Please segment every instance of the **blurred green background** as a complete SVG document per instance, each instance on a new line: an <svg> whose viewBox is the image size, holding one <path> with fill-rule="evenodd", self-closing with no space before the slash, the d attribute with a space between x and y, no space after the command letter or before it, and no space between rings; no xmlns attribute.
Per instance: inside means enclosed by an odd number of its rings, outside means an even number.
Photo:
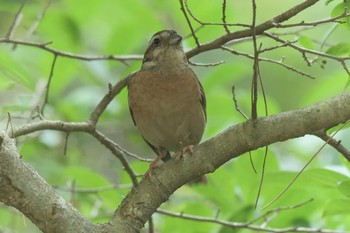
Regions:
<svg viewBox="0 0 350 233"><path fill-rule="evenodd" d="M329 146L325 147L302 175L280 199L266 210L260 209L280 193L316 151L323 145L323 141L313 136L305 137L275 144L269 147L265 179L257 210L253 209L261 174L264 149L252 152L252 158L259 174L254 173L247 154L230 161L208 176L208 185L185 186L176 191L160 208L172 211L210 217L219 212L219 219L241 222L248 222L270 209L298 204L313 198L312 202L301 207L278 213L268 225L279 228L297 226L350 230L350 192L349 165L338 152ZM184 44L185 51L196 47L178 1L144 0L118 1L109 0L99 1L58 0L52 1L34 32L28 34L49 2L42 0L28 0L23 8L20 23L11 38L40 43L53 42L49 47L62 51L85 55L142 55L151 36L161 29L174 29L186 37ZM18 138L18 146L23 159L36 169L42 176L89 219L95 222L106 222L130 189L131 182L117 158L92 137L83 133L73 133L69 136L66 155L64 155L65 133L46 130ZM338 62L318 58L311 67L307 65L300 53L288 48L281 48L260 55L267 58L278 60L284 58L285 63L316 77L312 80L275 64L260 62L260 68L270 115L306 106L340 94L347 90L349 77ZM85 121L91 112L108 90L108 83L115 83L140 67L142 60L122 62L114 61L87 61L58 57L49 93L49 101L44 111L46 119L68 121ZM0 125L3 130L6 126L9 112L14 128L31 122L37 106L42 104L53 58L52 54L38 48L0 43ZM191 61L195 63L215 63L221 61L226 63L215 67L192 66L203 85L206 93L208 121L203 141L219 133L229 126L243 122L244 118L234 109L231 87L235 86L238 104L246 114L250 114L250 90L253 61L221 50L214 50L192 57ZM154 154L142 140L131 120L127 104L127 91L123 90L107 108L98 124L98 129L126 149L143 157L154 158ZM350 56L350 28L348 23L337 26L331 23L295 32L300 28L273 29L268 32L282 33L281 38L292 41L300 39L297 45L310 49L345 56ZM213 232L217 233L234 232L252 232L245 229L232 230L215 224L195 222L154 214L155 232ZM291 19L286 23L308 22L327 18L341 13L348 1L327 1L323 0ZM0 204L0 232L40 232L27 218L14 209ZM222 1L201 0L190 0L188 4L193 14L204 22L222 22ZM257 24L261 23L301 2L296 0L285 1L257 0ZM251 1L227 0L227 22L250 24L252 15ZM0 38L4 38L22 2L18 0L0 0ZM198 31L199 42L206 43L226 33L222 26L205 26ZM252 54L253 48L251 39L229 45L234 50ZM350 149L350 129L344 129L335 137ZM132 166L140 175L148 169L148 164L130 159ZM259 37L257 42L262 44L262 48L279 45L270 39ZM100 187L107 189L100 192L77 192L81 189L92 189ZM264 116L264 106L260 91L259 115ZM243 29L238 27L230 27L231 32ZM201 26L192 19L195 29ZM315 55L308 55L309 59L316 59Z"/></svg>

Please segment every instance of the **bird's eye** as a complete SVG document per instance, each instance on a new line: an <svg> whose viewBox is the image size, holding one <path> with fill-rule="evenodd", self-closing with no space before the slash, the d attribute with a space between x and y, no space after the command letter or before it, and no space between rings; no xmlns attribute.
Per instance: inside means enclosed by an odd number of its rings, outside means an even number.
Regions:
<svg viewBox="0 0 350 233"><path fill-rule="evenodd" d="M153 43L154 45L159 46L161 42L162 41L158 38L155 38L153 41Z"/></svg>

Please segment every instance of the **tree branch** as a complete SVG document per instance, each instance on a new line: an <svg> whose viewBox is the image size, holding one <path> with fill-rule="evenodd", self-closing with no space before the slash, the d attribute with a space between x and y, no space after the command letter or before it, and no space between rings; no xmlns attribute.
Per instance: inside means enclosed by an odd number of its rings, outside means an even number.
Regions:
<svg viewBox="0 0 350 233"><path fill-rule="evenodd" d="M204 217L192 215L181 213L174 213L169 211L163 210L157 210L157 213L173 217L184 219L201 222L206 222L213 223L228 227L232 229L248 229L259 232L274 232L279 233L292 232L325 233L342 233L345 231L339 231L322 229L314 228L296 227L278 228L268 227L263 224L259 225L254 225L253 222L265 218L272 213L298 208L302 205L309 203L312 199L305 202L297 205L285 207L282 207L275 209L269 211L250 222L235 222L220 220L216 218L210 217Z"/></svg>
<svg viewBox="0 0 350 233"><path fill-rule="evenodd" d="M197 47L187 52L187 57L190 58L200 53L218 48L230 41L235 39L249 37L253 35L253 29L247 29L230 33L224 35L208 43L203 44L199 47ZM307 0L296 6L265 22L259 25L255 28L256 35L260 35L265 31L274 27L276 23L280 23L285 21L318 2L320 0Z"/></svg>
<svg viewBox="0 0 350 233"><path fill-rule="evenodd" d="M123 225L123 232L138 232L149 218L163 202L165 202L173 192L184 184L206 173L212 172L231 159L250 151L273 143L303 136L306 134L312 134L316 131L325 128L327 129L339 124L346 122L350 119L350 93L347 93L309 107L260 118L255 121L251 120L229 128L215 137L205 142L194 148L194 154L189 156L185 156L183 160L171 160L154 170L152 180L144 179L128 194L119 207L110 223L113 228L117 226Z"/></svg>
<svg viewBox="0 0 350 233"><path fill-rule="evenodd" d="M13 131L13 137L16 137L27 134L42 130L48 130L46 129L61 131L69 133L72 132L86 132L94 137L102 144L107 148L120 160L126 171L129 174L130 178L134 185L138 185L137 177L130 165L128 161L125 157L125 150L121 149L119 145L115 143L105 136L100 132L96 130L94 125L86 122L66 122L60 121L42 120L36 122L27 124L22 126L18 128Z"/></svg>
<svg viewBox="0 0 350 233"><path fill-rule="evenodd" d="M276 142L311 134L321 129L327 129L350 120L350 92L313 105L309 107L247 121L229 128L215 137L194 148L194 155L185 156L183 160L170 160L154 170L152 180L146 178L136 185L121 203L109 224L97 226L87 222L77 211L56 194L54 190L36 173L20 159L13 143L4 133L0 134L1 149L0 154L0 183L2 190L0 194L0 201L17 208L42 229L46 232L54 232L52 226L60 226L60 222L65 222L65 228L55 228L63 232L104 232L103 230L118 232L139 232L146 222L161 204L166 201L173 192L184 184L206 173L212 172L231 159L253 150ZM54 129L68 132L73 131L94 132L93 127L87 123L70 123L43 121L43 123L30 124L14 130L16 136L22 135L29 132L46 129ZM83 231L75 230L87 227ZM38 194L37 190L45 190ZM78 221L80 225L75 228ZM38 204L29 204L33 202Z"/></svg>
<svg viewBox="0 0 350 233"><path fill-rule="evenodd" d="M25 215L44 232L51 232L55 233L64 232L93 232L97 232L97 226L93 224L82 216L70 203L66 201L31 167L22 161L15 145L15 140L10 138L5 132L0 132L0 138L2 143L0 145L0 185L1 189L0 196L0 201L7 205L15 207ZM103 224L98 227L103 229Z"/></svg>
<svg viewBox="0 0 350 233"><path fill-rule="evenodd" d="M0 38L0 43L5 43L19 45L27 46L32 47L39 48L46 51L58 56L88 61L101 60L116 60L122 62L124 62L130 60L141 60L143 56L141 55L119 55L121 56L109 55L95 56L85 55L75 54L68 52L60 51L47 46L52 43L51 42L47 43L42 43L28 42L20 40L16 40L5 38Z"/></svg>

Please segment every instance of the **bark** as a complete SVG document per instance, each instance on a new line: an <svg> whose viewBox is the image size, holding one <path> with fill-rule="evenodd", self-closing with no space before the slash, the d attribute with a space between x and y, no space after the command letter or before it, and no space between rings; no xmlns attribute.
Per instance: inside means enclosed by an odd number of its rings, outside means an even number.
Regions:
<svg viewBox="0 0 350 233"><path fill-rule="evenodd" d="M16 208L24 214L44 232L139 232L146 222L161 204L167 200L172 193L184 184L193 179L206 173L212 172L231 159L250 151L273 143L303 136L307 134L312 134L319 130L327 129L350 120L350 93L341 95L305 108L282 113L271 116L258 118L254 121L250 120L240 124L232 126L218 135L194 148L194 154L185 156L181 161L171 160L162 165L152 173L152 179L143 179L138 186L133 188L119 206L110 222L105 224L93 224L86 219L71 205L56 193L54 189L27 164L21 160L14 141L4 132L0 132L0 201ZM47 127L53 129L48 122Z"/></svg>

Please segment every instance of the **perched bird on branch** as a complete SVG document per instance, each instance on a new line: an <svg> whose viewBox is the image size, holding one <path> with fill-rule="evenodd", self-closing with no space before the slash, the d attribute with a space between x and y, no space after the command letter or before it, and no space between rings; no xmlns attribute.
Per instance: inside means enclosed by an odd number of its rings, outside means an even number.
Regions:
<svg viewBox="0 0 350 233"><path fill-rule="evenodd" d="M172 30L164 30L154 34L150 41L144 56L141 69L132 76L128 88L128 99L130 112L133 120L140 133L144 139L157 155L157 158L152 162L146 175L151 176L152 170L156 167L159 160L165 161L171 158L170 151L174 151L177 159L181 158L184 153L188 152L192 153L192 147L200 142L205 128L206 120L206 100L203 88L192 69L188 65L188 61L185 53L181 46L182 37Z"/></svg>

